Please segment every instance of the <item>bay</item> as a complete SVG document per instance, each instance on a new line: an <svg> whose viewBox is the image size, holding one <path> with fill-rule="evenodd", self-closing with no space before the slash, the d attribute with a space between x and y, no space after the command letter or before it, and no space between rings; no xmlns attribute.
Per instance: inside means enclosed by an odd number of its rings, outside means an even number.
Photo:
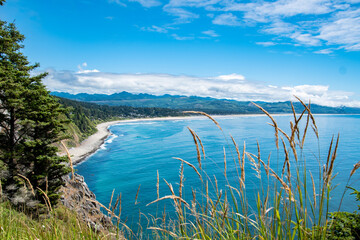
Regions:
<svg viewBox="0 0 360 240"><path fill-rule="evenodd" d="M229 134L233 136L241 151L245 141L246 151L258 155L257 143L261 150L261 158L266 161L270 153L270 165L277 173L281 170L284 160L284 152L282 148L276 149L274 128L268 124L271 120L266 116L214 116L222 128L222 132L209 118L191 118L179 120L169 120L143 121L117 124L110 127L112 134L98 151L76 167L77 172L83 176L89 187L96 195L98 201L108 207L113 189L116 196L121 193L122 197L122 210L121 217L130 225L137 225L140 211L142 219L153 216L160 216L165 206L167 214L174 214L174 209L170 200L147 206L151 202L157 198L157 171L160 178L160 197L171 194L168 187L163 179L172 184L176 193L179 187L179 175L181 162L173 157L182 158L198 167L197 153L193 138L188 129L188 126L195 131L202 141L205 151L205 157L202 161L202 168L212 180L216 176L219 189L226 189L228 184L238 187L237 172L235 165L237 161L237 154ZM305 146L300 157L306 160L306 167L318 180L319 172L319 161L323 164L326 159L331 139L340 135L339 147L334 171L337 175L333 181L335 189L331 192L330 211L338 210L339 203L351 170L360 159L359 146L360 142L359 115L315 115L316 123L319 130L319 139L317 139L312 129L308 129ZM248 158L245 165L246 179L246 190L249 200L249 204L255 203L255 195L259 189L260 183ZM195 189L198 193L205 190L200 187L201 183L195 172L189 166L184 166L185 185L184 198L192 200L191 189ZM280 128L290 135L290 121L294 119L291 115L276 115L275 118ZM350 196L348 191L344 198L341 210L352 212L357 209L354 197ZM351 181L353 187L359 189L359 173L356 173ZM224 178L224 150L226 157L226 172L228 181ZM215 188L213 180L209 188ZM291 164L296 164L292 157ZM135 201L139 185L140 189Z"/></svg>

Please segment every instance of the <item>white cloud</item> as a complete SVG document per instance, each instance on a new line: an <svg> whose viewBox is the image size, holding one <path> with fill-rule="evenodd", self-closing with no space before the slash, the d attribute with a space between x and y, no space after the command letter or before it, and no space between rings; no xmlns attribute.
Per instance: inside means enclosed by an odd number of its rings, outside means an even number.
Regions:
<svg viewBox="0 0 360 240"><path fill-rule="evenodd" d="M245 77L244 76L239 74L233 73L234 74L225 75L221 75L214 78L217 79L225 81L233 80L244 81L245 79Z"/></svg>
<svg viewBox="0 0 360 240"><path fill-rule="evenodd" d="M144 7L148 8L157 6L161 5L161 2L157 0L128 0L126 1L133 2L137 2L143 6ZM125 0L122 1L118 0L108 0L109 3L115 3L121 6L125 7L127 6L124 2Z"/></svg>
<svg viewBox="0 0 360 240"><path fill-rule="evenodd" d="M108 0L109 3L115 3L121 6L126 7L126 4L119 0Z"/></svg>
<svg viewBox="0 0 360 240"><path fill-rule="evenodd" d="M213 30L206 30L208 31L203 31L202 33L209 36L214 37L219 37L219 35Z"/></svg>
<svg viewBox="0 0 360 240"><path fill-rule="evenodd" d="M171 15L176 17L175 22L173 23L178 24L188 23L190 22L194 19L199 18L199 15L191 12L182 8L175 7L167 5L166 4L163 8L164 11Z"/></svg>
<svg viewBox="0 0 360 240"><path fill-rule="evenodd" d="M128 0L131 2L137 2L141 4L143 6L147 8L153 7L161 5L161 2L156 0Z"/></svg>
<svg viewBox="0 0 360 240"><path fill-rule="evenodd" d="M198 8L202 7L206 7L214 5L220 2L222 0L170 0L168 4L167 3L167 7L194 7Z"/></svg>
<svg viewBox="0 0 360 240"><path fill-rule="evenodd" d="M164 27L161 27L153 25L150 27L141 27L141 30L144 31L155 32L162 33L166 33L168 32L168 28Z"/></svg>
<svg viewBox="0 0 360 240"><path fill-rule="evenodd" d="M355 10L351 10L343 12L340 12L335 16L334 21L323 24L319 31L320 32L317 38L327 41L330 44L335 44L344 46L345 49L350 50L360 50L360 9Z"/></svg>
<svg viewBox="0 0 360 240"><path fill-rule="evenodd" d="M169 2L163 6L162 10L175 18L173 24L180 24L189 23L198 18L203 17L217 25L252 27L257 27L262 34L269 34L278 36L277 43L282 44L291 44L295 46L308 46L312 47L325 46L334 50L344 49L350 51L360 51L360 11L359 6L360 0L272 0L252 1L248 2L227 0L169 0ZM137 1L145 7L149 7L161 5L160 0L125 0L128 1ZM147 31L151 31L166 32L166 29L152 27L147 28ZM122 5L124 0L107 0ZM259 41L258 45L270 46ZM318 53L324 53L325 51L318 50ZM212 35L205 33L202 34Z"/></svg>
<svg viewBox="0 0 360 240"><path fill-rule="evenodd" d="M323 54L327 55L333 53L333 49L323 49L313 52L319 54Z"/></svg>
<svg viewBox="0 0 360 240"><path fill-rule="evenodd" d="M292 24L284 22L280 20L277 20L273 22L265 27L264 27L262 31L270 34L281 35L285 35L293 32L296 30L296 26Z"/></svg>
<svg viewBox="0 0 360 240"><path fill-rule="evenodd" d="M308 33L304 33L296 32L292 34L291 33L290 37L301 44L307 45L310 46L320 46L321 44L320 40L318 39L314 36Z"/></svg>
<svg viewBox="0 0 360 240"><path fill-rule="evenodd" d="M231 13L226 13L217 16L213 19L212 23L219 25L237 26L241 25L239 20L236 16Z"/></svg>
<svg viewBox="0 0 360 240"><path fill-rule="evenodd" d="M293 94L308 102L310 98L312 103L331 106L338 106L343 105L360 107L360 102L351 99L353 93L341 91L331 91L328 86L316 85L284 86L277 86L249 81L244 76L237 74L223 75L215 77L204 78L181 75L157 74L124 74L106 73L95 70L84 70L76 72L66 71L56 71L48 68L49 75L44 81L45 85L52 91L60 91L74 93L79 93L83 92L92 93L102 93L109 94L117 92L126 91L133 93L147 93L157 95L169 94L176 95L211 97L221 99L231 99L241 101L264 101L268 102L294 100Z"/></svg>
<svg viewBox="0 0 360 240"><path fill-rule="evenodd" d="M257 45L261 45L267 47L276 45L276 43L268 41L269 42L256 42Z"/></svg>
<svg viewBox="0 0 360 240"><path fill-rule="evenodd" d="M174 39L182 41L187 40L192 40L195 38L192 36L180 36L176 34L173 34L171 35Z"/></svg>

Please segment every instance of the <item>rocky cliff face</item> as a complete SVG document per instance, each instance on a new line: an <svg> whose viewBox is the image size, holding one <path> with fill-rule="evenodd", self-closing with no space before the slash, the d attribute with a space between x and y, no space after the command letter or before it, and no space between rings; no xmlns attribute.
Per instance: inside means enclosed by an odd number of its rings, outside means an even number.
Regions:
<svg viewBox="0 0 360 240"><path fill-rule="evenodd" d="M72 180L68 175L65 180L65 186L61 188L62 194L61 201L63 205L74 211L89 225L96 231L111 230L114 226L110 218L106 215L100 211L100 204L96 201L96 197L94 193L90 191L87 185L84 180L83 176L76 174Z"/></svg>

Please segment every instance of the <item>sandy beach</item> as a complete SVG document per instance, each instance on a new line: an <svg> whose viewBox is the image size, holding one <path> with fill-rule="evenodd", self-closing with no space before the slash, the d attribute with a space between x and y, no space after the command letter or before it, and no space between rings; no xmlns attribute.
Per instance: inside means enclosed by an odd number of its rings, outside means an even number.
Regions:
<svg viewBox="0 0 360 240"><path fill-rule="evenodd" d="M126 120L122 120L106 122L97 125L97 132L86 139L82 142L81 142L80 146L69 149L69 152L71 156L73 164L77 164L84 160L98 149L111 134L112 133L108 130L109 126L119 123L125 123L143 121L166 120L179 120L191 118L200 118L196 116L195 117L191 116L189 117L170 117L148 118L143 118Z"/></svg>

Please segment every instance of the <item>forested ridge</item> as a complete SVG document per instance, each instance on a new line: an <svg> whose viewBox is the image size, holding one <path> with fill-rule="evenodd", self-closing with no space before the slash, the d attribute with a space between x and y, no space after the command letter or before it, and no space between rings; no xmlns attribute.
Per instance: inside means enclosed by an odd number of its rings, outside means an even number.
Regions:
<svg viewBox="0 0 360 240"><path fill-rule="evenodd" d="M67 118L71 121L69 124L73 123L79 130L81 134L81 139L92 134L96 132L96 124L101 122L115 120L133 118L162 117L169 116L179 116L184 115L181 111L177 110L170 109L164 108L145 108L141 107L119 106L115 106L101 105L93 103L84 102L72 100L60 97L56 97L59 103L63 105L67 110L65 114Z"/></svg>
<svg viewBox="0 0 360 240"><path fill-rule="evenodd" d="M171 95L167 94L161 96L157 96L149 94L134 94L124 91L119 93L115 93L110 95L102 94L90 94L84 93L74 94L59 92L51 92L51 94L57 96L79 101L95 103L102 105L116 106L147 107L168 108L178 110L191 110L202 111L211 114L261 114L262 112L250 101L240 101L225 99L217 99L208 97L188 96ZM344 107L346 106L336 107L332 107L315 104L311 104L312 113L323 114L360 114L360 108ZM270 113L291 113L291 101L279 102L262 102L258 101L256 103L265 108ZM295 111L299 113L303 110L301 104L295 101L293 104Z"/></svg>

